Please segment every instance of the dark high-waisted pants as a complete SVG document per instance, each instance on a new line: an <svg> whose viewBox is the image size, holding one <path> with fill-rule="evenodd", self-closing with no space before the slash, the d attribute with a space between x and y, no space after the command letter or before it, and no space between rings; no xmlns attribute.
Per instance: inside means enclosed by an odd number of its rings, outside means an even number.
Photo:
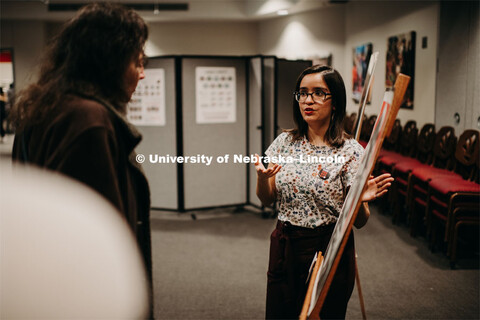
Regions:
<svg viewBox="0 0 480 320"><path fill-rule="evenodd" d="M298 319L304 300L308 285L306 281L313 258L316 252L320 251L324 254L334 228L334 224L313 229L293 226L289 223L278 222L276 228L271 235L270 255L268 273L266 313L266 319ZM320 314L320 319L344 319L348 302L353 290L355 278L355 254L353 233L351 233Z"/></svg>

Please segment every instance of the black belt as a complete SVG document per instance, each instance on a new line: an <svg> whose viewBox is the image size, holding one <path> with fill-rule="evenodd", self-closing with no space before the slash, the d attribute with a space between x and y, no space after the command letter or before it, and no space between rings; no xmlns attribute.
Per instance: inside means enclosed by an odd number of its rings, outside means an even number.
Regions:
<svg viewBox="0 0 480 320"><path fill-rule="evenodd" d="M319 235L328 233L332 233L336 223L334 223L327 225L323 225L315 228L311 228L298 226L292 224L288 221L284 221L278 220L277 223L276 228L281 231L289 234L294 233L300 235L298 236Z"/></svg>

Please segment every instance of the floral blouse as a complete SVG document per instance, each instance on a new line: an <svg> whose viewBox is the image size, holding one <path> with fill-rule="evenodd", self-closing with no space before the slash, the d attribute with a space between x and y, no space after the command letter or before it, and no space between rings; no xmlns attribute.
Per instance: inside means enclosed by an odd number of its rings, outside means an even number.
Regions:
<svg viewBox="0 0 480 320"><path fill-rule="evenodd" d="M364 151L363 147L354 139L346 140L342 147L314 146L305 137L301 140L293 141L290 133L284 132L277 137L269 147L265 153L271 162L281 164L282 168L275 176L276 182L277 200L279 204L279 211L278 220L287 221L293 225L311 228L335 223L344 203L346 188L352 184Z"/></svg>

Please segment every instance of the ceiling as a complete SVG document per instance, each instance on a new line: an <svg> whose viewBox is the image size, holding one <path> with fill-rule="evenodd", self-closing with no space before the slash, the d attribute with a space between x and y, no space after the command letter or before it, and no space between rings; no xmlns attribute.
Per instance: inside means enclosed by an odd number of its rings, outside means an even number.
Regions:
<svg viewBox="0 0 480 320"><path fill-rule="evenodd" d="M114 2L136 5L151 5L148 11L142 10L138 11L144 19L151 22L160 21L189 21L208 20L213 21L218 20L255 21L278 17L278 10L288 10L288 15L318 9L335 5L334 2L345 2L343 1L321 0L118 0ZM75 0L0 0L0 19L7 20L30 20L53 21L62 21L66 20L74 15L74 11L50 11L48 7L63 5L62 7L82 3L93 2L87 0L83 1ZM165 8L178 6L188 7L188 10L165 10Z"/></svg>

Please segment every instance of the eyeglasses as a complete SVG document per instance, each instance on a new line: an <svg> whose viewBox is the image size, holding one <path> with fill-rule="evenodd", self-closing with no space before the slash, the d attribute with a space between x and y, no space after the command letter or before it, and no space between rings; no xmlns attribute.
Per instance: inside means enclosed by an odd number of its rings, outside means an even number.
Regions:
<svg viewBox="0 0 480 320"><path fill-rule="evenodd" d="M299 92L295 91L294 94L295 100L303 104L307 99L310 94L314 102L320 103L324 102L327 100L327 96L331 96L332 94L331 93L327 93L322 90L315 90L315 91L311 93L305 92Z"/></svg>

